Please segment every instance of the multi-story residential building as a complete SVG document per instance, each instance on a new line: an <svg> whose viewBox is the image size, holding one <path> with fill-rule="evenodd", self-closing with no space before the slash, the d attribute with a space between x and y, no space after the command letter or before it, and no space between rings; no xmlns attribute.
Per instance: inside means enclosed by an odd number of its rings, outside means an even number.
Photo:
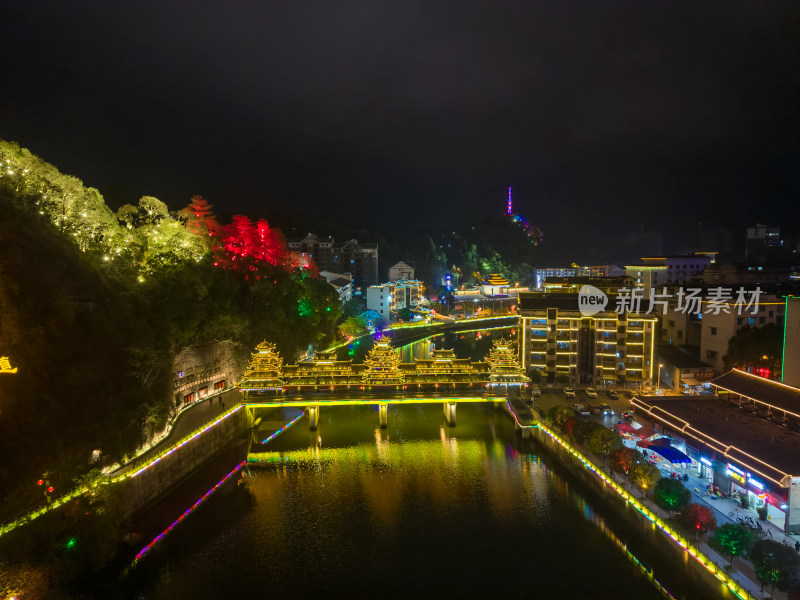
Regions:
<svg viewBox="0 0 800 600"><path fill-rule="evenodd" d="M702 278L705 285L739 285L743 284L758 285L778 284L790 282L792 274L792 267L787 267L764 265L720 264L711 264L704 272Z"/></svg>
<svg viewBox="0 0 800 600"><path fill-rule="evenodd" d="M700 320L701 326L700 359L709 364L719 373L725 370L723 358L727 353L730 339L735 336L740 329L747 326L761 327L768 324L774 324L782 328L784 327L786 302L782 297L772 294L760 294L758 307L754 313L751 309L740 311L734 306L735 298L726 302L727 311L723 309L718 312L710 311L707 303L703 303L704 311Z"/></svg>
<svg viewBox="0 0 800 600"><path fill-rule="evenodd" d="M537 268L534 272L536 284L536 288L543 289L545 279L552 278L596 277L617 277L625 275L625 271L614 265L584 266L573 265L569 267L549 267Z"/></svg>
<svg viewBox="0 0 800 600"><path fill-rule="evenodd" d="M761 262L780 253L784 246L784 241L781 237L780 228L776 227L770 227L760 224L756 224L756 226L747 229L745 256L748 261L754 261Z"/></svg>
<svg viewBox="0 0 800 600"><path fill-rule="evenodd" d="M422 283L418 281L410 281L402 280L396 282L370 286L367 290L367 309L375 311L388 320L392 320L392 313L407 307L418 306L421 297Z"/></svg>
<svg viewBox="0 0 800 600"><path fill-rule="evenodd" d="M340 270L352 274L357 293L363 292L367 287L378 283L378 245L360 243L352 238L341 247L334 250L334 260Z"/></svg>
<svg viewBox="0 0 800 600"><path fill-rule="evenodd" d="M643 265L625 265L626 275L636 280L636 287L641 289L644 298L649 298L651 289L659 289L667 284L667 275L668 267L664 265L641 264Z"/></svg>
<svg viewBox="0 0 800 600"><path fill-rule="evenodd" d="M385 284L381 285L373 285L367 288L367 309L378 313L387 320L391 320L392 316L392 311L396 311L404 308L404 294L402 289L392 284Z"/></svg>
<svg viewBox="0 0 800 600"><path fill-rule="evenodd" d="M639 385L653 381L653 357L657 319L654 315L641 312L616 312L617 298L611 294L604 309L588 317L581 313L578 294L536 293L520 293L519 300L521 324L521 351L523 368L540 371L548 383L556 382L562 374L570 383L599 386L618 385Z"/></svg>
<svg viewBox="0 0 800 600"><path fill-rule="evenodd" d="M332 237L320 238L310 233L305 238L289 240L287 246L289 250L303 253L312 258L320 271L349 274L352 278L355 293L360 295L367 286L378 284L378 244L363 244L352 238L341 246L336 246Z"/></svg>
<svg viewBox="0 0 800 600"><path fill-rule="evenodd" d="M331 237L320 238L310 232L305 238L287 241L287 246L289 250L303 253L312 258L320 271L333 271L334 267L333 254L334 239Z"/></svg>
<svg viewBox="0 0 800 600"><path fill-rule="evenodd" d="M348 301L352 298L353 290L352 279L350 275L334 273L327 271L322 271L318 274L337 290L338 297L341 303L344 303Z"/></svg>
<svg viewBox="0 0 800 600"><path fill-rule="evenodd" d="M400 280L414 280L414 267L413 267L402 261L401 261L389 268L388 275L388 281L391 283Z"/></svg>
<svg viewBox="0 0 800 600"><path fill-rule="evenodd" d="M636 281L634 278L625 276L615 277L589 277L577 276L575 277L552 277L545 279L543 286L545 292L552 293L578 293L583 285L590 285L606 293L616 293L623 288L631 289L636 286Z"/></svg>

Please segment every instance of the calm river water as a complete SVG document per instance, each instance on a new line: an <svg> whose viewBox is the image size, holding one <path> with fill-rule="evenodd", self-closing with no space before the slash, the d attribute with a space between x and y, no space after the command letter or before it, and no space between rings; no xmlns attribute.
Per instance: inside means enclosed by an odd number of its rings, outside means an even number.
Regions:
<svg viewBox="0 0 800 600"><path fill-rule="evenodd" d="M461 403L457 409L457 426L446 426L440 404L389 407L389 428L380 430L377 410L367 407L323 407L318 431L310 433L306 418L268 444L251 446L259 462L249 462L240 484L238 473L154 547L121 585L132 597L162 599L379 597L384 598L662 598L666 596L643 574L638 559L674 597L701 597L684 577L646 544L629 525L611 514L604 515L601 501L570 476L532 442L519 439L508 416L490 405Z"/></svg>

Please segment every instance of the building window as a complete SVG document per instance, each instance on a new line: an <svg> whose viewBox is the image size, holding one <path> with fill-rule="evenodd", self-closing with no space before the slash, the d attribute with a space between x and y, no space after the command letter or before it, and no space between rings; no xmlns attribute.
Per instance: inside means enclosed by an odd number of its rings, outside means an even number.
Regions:
<svg viewBox="0 0 800 600"><path fill-rule="evenodd" d="M737 318L737 325L742 325L743 323L743 318Z"/></svg>
<svg viewBox="0 0 800 600"><path fill-rule="evenodd" d="M755 318L748 318L748 325L752 326L755 325Z"/></svg>
<svg viewBox="0 0 800 600"><path fill-rule="evenodd" d="M716 359L717 355L717 351L709 350L707 350L706 355L707 359L714 360Z"/></svg>
<svg viewBox="0 0 800 600"><path fill-rule="evenodd" d="M759 320L759 324L765 324L766 318L764 317L760 317Z"/></svg>
<svg viewBox="0 0 800 600"><path fill-rule="evenodd" d="M678 330L677 332L677 336L680 341L682 338L682 330Z"/></svg>
<svg viewBox="0 0 800 600"><path fill-rule="evenodd" d="M675 325L675 321L670 319L669 324L670 327L674 327Z"/></svg>
<svg viewBox="0 0 800 600"><path fill-rule="evenodd" d="M717 328L715 327L710 327L710 334L712 335L716 335L717 333Z"/></svg>

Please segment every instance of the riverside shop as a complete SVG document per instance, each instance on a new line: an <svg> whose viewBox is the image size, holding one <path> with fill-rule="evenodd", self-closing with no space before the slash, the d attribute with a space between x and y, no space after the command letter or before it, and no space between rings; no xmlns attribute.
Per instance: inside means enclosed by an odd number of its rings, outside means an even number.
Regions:
<svg viewBox="0 0 800 600"><path fill-rule="evenodd" d="M789 533L800 532L800 438L787 429L771 421L740 410L716 396L673 397L651 396L633 398L632 403L635 421L670 439L671 446L683 452L691 461L687 469L698 490L704 489L713 497L729 497L742 504L745 498L747 507L754 511L765 508L767 517L774 525Z"/></svg>

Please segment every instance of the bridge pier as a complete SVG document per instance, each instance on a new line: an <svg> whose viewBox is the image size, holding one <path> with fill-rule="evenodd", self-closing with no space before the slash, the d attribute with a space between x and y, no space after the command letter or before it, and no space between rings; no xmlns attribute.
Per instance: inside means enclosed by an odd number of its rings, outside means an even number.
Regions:
<svg viewBox="0 0 800 600"><path fill-rule="evenodd" d="M379 404L379 416L380 428L384 429L388 427L388 404Z"/></svg>
<svg viewBox="0 0 800 600"><path fill-rule="evenodd" d="M320 406L316 405L308 407L309 428L310 431L315 431L318 427Z"/></svg>
<svg viewBox="0 0 800 600"><path fill-rule="evenodd" d="M456 403L451 403L447 402L443 404L444 415L447 422L449 426L454 427L456 424Z"/></svg>

